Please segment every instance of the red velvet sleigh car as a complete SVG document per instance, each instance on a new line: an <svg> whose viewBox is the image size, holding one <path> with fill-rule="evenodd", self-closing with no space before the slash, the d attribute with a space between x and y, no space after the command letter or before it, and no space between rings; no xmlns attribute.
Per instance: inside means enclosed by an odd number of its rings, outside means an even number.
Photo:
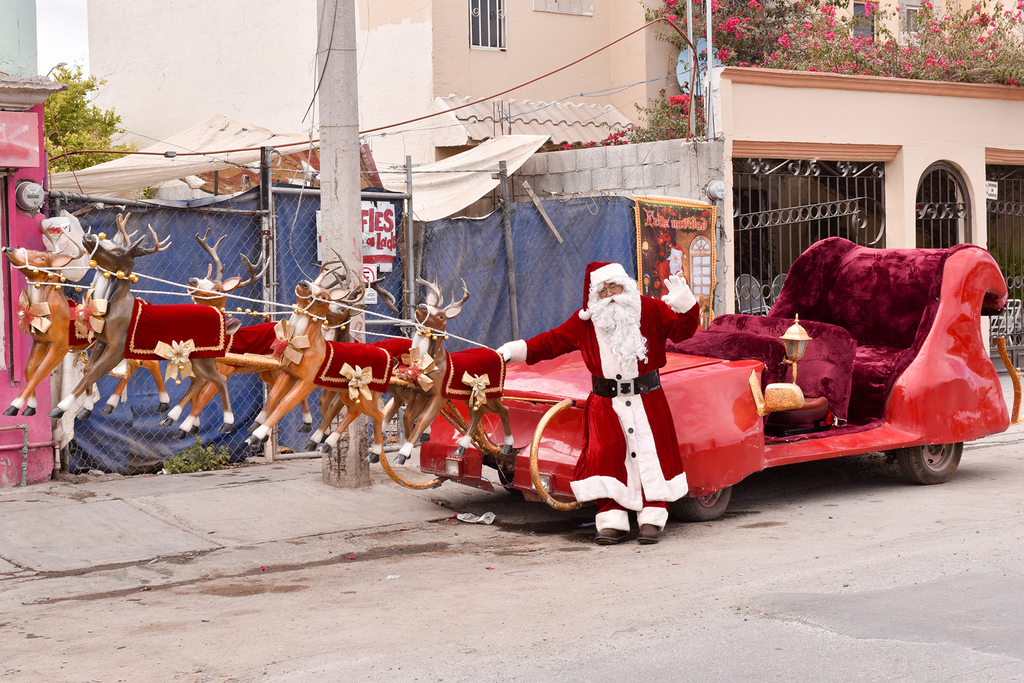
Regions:
<svg viewBox="0 0 1024 683"><path fill-rule="evenodd" d="M981 332L981 315L997 315L1006 304L1007 290L1001 271L987 251L969 244L941 250L864 248L837 237L814 244L792 264L784 288L767 317L722 315L688 341L673 346L660 380L670 402L690 488L689 496L670 506L676 518L708 521L724 513L732 485L767 467L876 451L894 452L906 477L923 485L947 481L957 469L965 442L1007 429L1009 414ZM582 407L590 391L591 378L577 353L532 366L509 364L503 401L509 408L516 447L522 449L512 463L495 459L488 448L469 449L461 459L454 456L459 433L447 420L436 420L429 442L421 445L421 470L471 486L492 490L482 466L496 467L500 482L565 510L573 499L569 484L582 444ZM765 384L790 381L781 336L797 317L813 339L799 363L797 382L807 400L806 409L759 416L750 379L751 371ZM501 427L495 420L486 424L490 436L500 443Z"/></svg>

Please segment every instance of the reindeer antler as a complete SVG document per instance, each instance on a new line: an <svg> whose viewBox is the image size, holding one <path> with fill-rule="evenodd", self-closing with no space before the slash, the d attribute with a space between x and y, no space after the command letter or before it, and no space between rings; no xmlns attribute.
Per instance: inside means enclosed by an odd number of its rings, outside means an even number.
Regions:
<svg viewBox="0 0 1024 683"><path fill-rule="evenodd" d="M464 295L462 299L456 303L454 300L454 294L451 302L446 308L457 307L461 308L466 302L470 297L470 293L464 279L461 279L462 286L464 291Z"/></svg>
<svg viewBox="0 0 1024 683"><path fill-rule="evenodd" d="M264 276L269 264L261 254L257 264L253 265L244 254L241 257L246 268L250 274L250 278L237 286L242 287L247 286L254 283Z"/></svg>
<svg viewBox="0 0 1024 683"><path fill-rule="evenodd" d="M209 227L201 238L198 233L194 236L204 250L210 255L213 261L212 266L216 266L216 275L215 282L219 284L223 282L223 277L224 269L222 263L218 257L217 250L222 241L227 237L223 234L215 243L212 248L208 243L208 239L211 229ZM209 278L212 270L208 268L207 278Z"/></svg>
<svg viewBox="0 0 1024 683"><path fill-rule="evenodd" d="M134 258L164 251L172 244L170 236L161 243L154 229L149 224L147 227L153 240L154 244L153 248L139 246L145 241L147 236L144 236L128 247L125 253L130 255Z"/></svg>
<svg viewBox="0 0 1024 683"><path fill-rule="evenodd" d="M430 306L439 306L443 301L443 295L437 283L437 277L435 273L434 283L432 283L420 278L415 279L417 283L421 284L429 289L429 291L426 302Z"/></svg>
<svg viewBox="0 0 1024 683"><path fill-rule="evenodd" d="M118 229L119 234L123 237L123 245L126 246L130 244L131 240L136 236L138 232L137 230L131 233L127 233L127 223L131 213L123 214L118 214L115 219Z"/></svg>

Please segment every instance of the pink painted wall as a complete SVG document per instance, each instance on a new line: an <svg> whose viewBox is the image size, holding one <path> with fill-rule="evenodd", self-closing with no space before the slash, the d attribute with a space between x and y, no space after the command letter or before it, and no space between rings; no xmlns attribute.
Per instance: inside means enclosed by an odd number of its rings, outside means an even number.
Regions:
<svg viewBox="0 0 1024 683"><path fill-rule="evenodd" d="M17 311L13 305L25 285L25 278L4 259L2 259L3 277L4 335L4 357L7 369L0 372L0 413L17 396L25 380L25 363L31 347L31 338L17 328ZM46 216L42 213L32 216L16 208L15 190L20 180L31 180L45 186L46 174L46 162L43 150L43 105L39 104L28 111L38 117L39 166L20 168L7 178L7 191L0 200L4 203L2 213L3 223L0 227L0 245L43 250L43 242L38 223ZM0 416L0 428L18 425L28 425L30 450L28 456L27 481L33 483L49 480L54 466L51 419L47 415L51 407L49 382L43 381L36 392L38 402L37 413L32 416ZM22 481L22 461L23 430L0 431L0 487L20 485Z"/></svg>

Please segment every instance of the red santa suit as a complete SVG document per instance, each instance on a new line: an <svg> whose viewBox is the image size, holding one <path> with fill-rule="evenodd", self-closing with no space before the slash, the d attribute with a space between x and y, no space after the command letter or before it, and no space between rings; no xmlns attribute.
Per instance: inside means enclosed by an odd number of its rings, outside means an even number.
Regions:
<svg viewBox="0 0 1024 683"><path fill-rule="evenodd" d="M630 529L625 510L641 511L637 522L663 527L667 518L666 502L686 496L688 489L669 406L661 386L642 394L634 393L633 380L646 377L666 364L665 348L666 340L681 341L692 336L699 324L699 304L685 283L660 300L640 296L640 332L646 340L646 360L638 358L633 368L625 368L613 352L605 331L596 327L586 306L558 327L527 340L508 343L511 360L534 364L578 349L593 377L613 381L617 387L623 384L630 385L630 392L611 397L590 393L585 408L584 443L571 486L577 501L613 501L618 505L604 506L598 516L598 528ZM637 285L618 264L591 263L587 270L586 301L592 305L591 284L612 282L636 289ZM653 507L644 503L660 501Z"/></svg>

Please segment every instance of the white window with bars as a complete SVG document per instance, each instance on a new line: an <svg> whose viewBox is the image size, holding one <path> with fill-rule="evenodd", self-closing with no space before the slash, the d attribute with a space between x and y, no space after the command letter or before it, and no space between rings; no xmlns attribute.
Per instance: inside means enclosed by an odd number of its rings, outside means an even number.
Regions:
<svg viewBox="0 0 1024 683"><path fill-rule="evenodd" d="M506 49L506 0L470 0L470 41L471 47Z"/></svg>

